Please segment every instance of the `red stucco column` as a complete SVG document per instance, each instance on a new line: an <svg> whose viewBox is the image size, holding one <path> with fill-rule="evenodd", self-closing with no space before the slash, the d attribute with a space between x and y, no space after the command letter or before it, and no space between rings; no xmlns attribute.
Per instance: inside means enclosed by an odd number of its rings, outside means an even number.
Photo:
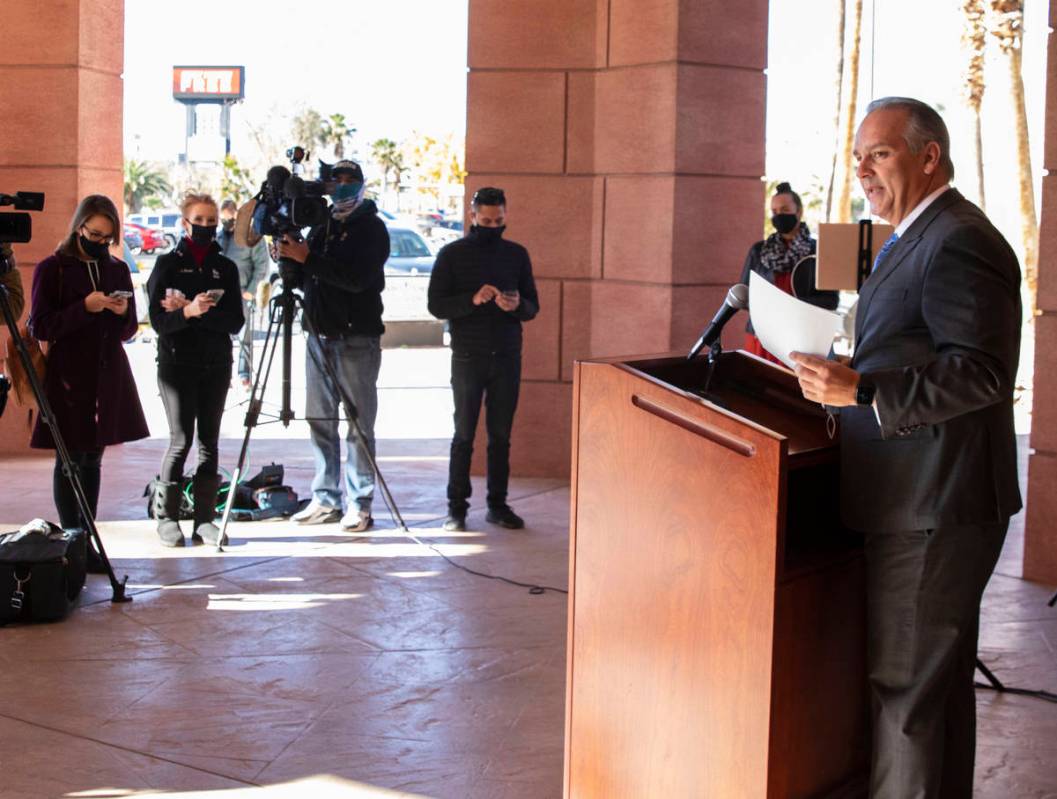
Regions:
<svg viewBox="0 0 1057 799"><path fill-rule="evenodd" d="M466 197L483 184L504 187L509 201L508 237L526 245L532 255L543 310L526 328L522 393L513 435L512 468L517 474L563 476L569 473L572 363L579 358L687 349L738 277L748 246L761 235L764 157L767 2L709 3L693 0L470 0ZM479 429L476 466L483 467L484 433ZM728 344L741 342L734 324Z"/></svg>
<svg viewBox="0 0 1057 799"><path fill-rule="evenodd" d="M46 192L45 212L33 214L33 241L29 244L15 246L28 300L34 264L54 251L81 196L90 193L107 193L121 208L122 184L122 87L124 16L124 0L5 0L2 7L3 43L0 52L0 191L10 194L20 190ZM0 454L28 452L27 412L10 404L0 423ZM0 333L0 341L6 340L6 330Z"/></svg>
<svg viewBox="0 0 1057 799"><path fill-rule="evenodd" d="M1057 582L1057 45L1051 34L1048 47L1046 111L1043 168L1050 173L1043 176L1039 253L1038 315L1035 320L1035 355L1031 442L1032 451L1029 460L1025 540L1023 560L1024 578L1053 584ZM1050 26L1057 24L1051 2Z"/></svg>

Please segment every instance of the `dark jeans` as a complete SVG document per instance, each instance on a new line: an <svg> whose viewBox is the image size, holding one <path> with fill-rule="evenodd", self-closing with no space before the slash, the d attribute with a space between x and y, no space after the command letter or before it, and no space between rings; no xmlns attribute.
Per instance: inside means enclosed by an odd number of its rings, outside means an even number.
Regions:
<svg viewBox="0 0 1057 799"><path fill-rule="evenodd" d="M87 521L83 519L75 494L69 480L63 472L61 460L56 452L56 459L53 475L53 497L59 517L59 525L65 529L76 528L87 528ZM102 449L91 451L70 451L71 464L77 472L94 521L96 516L101 478L101 461L103 453Z"/></svg>
<svg viewBox="0 0 1057 799"><path fill-rule="evenodd" d="M473 355L453 351L451 374L454 404L454 436L451 445L447 494L450 512L464 514L469 506L468 500L471 494L470 470L475 433L483 399L486 411L486 426L488 438L487 461L487 503L490 508L505 507L509 480L509 455L511 431L519 393L521 365L520 352Z"/></svg>
<svg viewBox="0 0 1057 799"><path fill-rule="evenodd" d="M198 430L198 466L195 475L212 476L217 474L219 456L218 443L221 420L231 377L231 363L204 367L192 367L184 365L159 364L158 378L160 391L170 430L170 444L162 463L160 478L166 482L182 482L185 461L194 438L196 422Z"/></svg>
<svg viewBox="0 0 1057 799"><path fill-rule="evenodd" d="M873 760L870 796L874 799L968 799L972 796L975 747L975 695L973 686L981 596L999 556L1009 522L995 525L963 525L926 530L868 533L866 539L868 630L868 668L873 703Z"/></svg>

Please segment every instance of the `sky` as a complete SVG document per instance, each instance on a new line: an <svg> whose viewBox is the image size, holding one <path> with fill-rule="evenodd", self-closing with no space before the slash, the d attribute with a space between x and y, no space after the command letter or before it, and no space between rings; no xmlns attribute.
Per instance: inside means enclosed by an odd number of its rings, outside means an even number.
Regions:
<svg viewBox="0 0 1057 799"><path fill-rule="evenodd" d="M285 137L291 119L303 108L314 107L325 115L342 112L358 131L360 143L386 137L399 141L414 131L463 133L465 128L467 0L209 0L185 0L171 9L153 0L125 0L125 156L154 161L172 161L184 148L185 109L171 97L171 72L174 65L242 65L246 67L245 100L232 109L232 151L244 163L255 164L261 157L249 127L271 130Z"/></svg>
<svg viewBox="0 0 1057 799"><path fill-rule="evenodd" d="M399 141L414 131L462 136L465 128L467 25L468 0L226 0L183 0L177 13L160 14L156 0L126 0L125 74L125 147L127 157L172 161L184 147L185 111L171 96L171 67L176 64L230 64L246 66L246 99L232 111L233 151L242 163L258 168L267 163L251 130L267 130L281 142L297 112L311 105L325 114L340 112L358 129L358 147L383 136ZM832 155L836 0L771 0L768 50L767 127L767 177L803 188L826 179ZM960 0L865 0L859 114L871 97L892 94L910 95L939 106L949 125L959 187L973 200L976 196L970 118L960 95L965 58L961 49ZM1015 153L1008 71L993 47L986 68L984 143L989 213L1013 244L1019 236ZM1026 0L1024 70L1036 179L1041 169L1047 0Z"/></svg>

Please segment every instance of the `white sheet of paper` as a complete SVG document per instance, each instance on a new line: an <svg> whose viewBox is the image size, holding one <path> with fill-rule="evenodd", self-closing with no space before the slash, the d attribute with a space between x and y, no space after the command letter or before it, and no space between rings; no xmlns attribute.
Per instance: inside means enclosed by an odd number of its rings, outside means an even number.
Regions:
<svg viewBox="0 0 1057 799"><path fill-rule="evenodd" d="M798 299L776 287L756 272L751 272L749 286L749 307L752 326L763 347L792 369L794 365L788 354L794 351L826 357L838 332L843 328L839 314L812 305Z"/></svg>

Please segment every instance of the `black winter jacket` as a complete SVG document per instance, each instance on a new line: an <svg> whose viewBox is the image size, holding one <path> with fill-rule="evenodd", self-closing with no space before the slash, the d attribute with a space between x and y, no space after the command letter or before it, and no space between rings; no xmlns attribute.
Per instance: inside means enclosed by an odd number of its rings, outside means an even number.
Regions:
<svg viewBox="0 0 1057 799"><path fill-rule="evenodd" d="M378 216L374 202L367 200L342 222L332 218L312 230L308 238L310 253L304 265L304 299L306 312L317 333L330 337L353 335L380 336L385 332L382 317L383 307L381 294L385 286L384 267L390 253L389 235L384 223Z"/></svg>
<svg viewBox="0 0 1057 799"><path fill-rule="evenodd" d="M428 310L437 318L450 320L453 352L476 354L520 351L522 343L522 322L532 320L539 312L539 300L528 253L522 245L502 239L489 243L483 241L472 231L465 237L450 243L441 249L434 264L428 291ZM503 311L494 301L475 306L472 297L486 283L502 291L516 289L520 295L520 304L514 312Z"/></svg>
<svg viewBox="0 0 1057 799"><path fill-rule="evenodd" d="M232 360L232 344L230 336L237 334L244 324L243 305L237 268L233 262L222 255L216 241L211 245L201 268L195 263L186 239L182 239L175 250L159 257L148 281L149 314L152 327L158 332L158 363L198 366L230 364ZM190 301L199 293L215 288L224 289L224 294L216 305L200 317L186 318L181 310L166 312L161 305L168 288L178 289Z"/></svg>

